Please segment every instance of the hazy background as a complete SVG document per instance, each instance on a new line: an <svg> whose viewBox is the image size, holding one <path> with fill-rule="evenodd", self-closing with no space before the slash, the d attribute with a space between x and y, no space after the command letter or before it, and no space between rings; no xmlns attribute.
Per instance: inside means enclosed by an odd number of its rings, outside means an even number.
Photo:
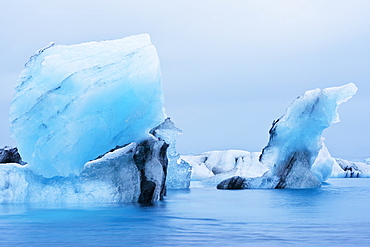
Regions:
<svg viewBox="0 0 370 247"><path fill-rule="evenodd" d="M269 129L273 120L281 116L293 99L310 89L339 86L353 81L359 88L357 95L338 109L342 122L331 126L325 133L326 143L333 156L347 158L361 158L370 157L370 16L370 1L280 0L256 0L252 1L212 0L183 1L179 0L146 1L77 0L13 0L0 2L0 146L17 144L9 137L8 111L17 77L30 56L53 40L57 44L73 44L96 40L115 39L142 33L149 33L158 51L161 63L166 112L184 133L178 140L179 153L198 152L220 149L239 149L259 152L267 143Z"/></svg>

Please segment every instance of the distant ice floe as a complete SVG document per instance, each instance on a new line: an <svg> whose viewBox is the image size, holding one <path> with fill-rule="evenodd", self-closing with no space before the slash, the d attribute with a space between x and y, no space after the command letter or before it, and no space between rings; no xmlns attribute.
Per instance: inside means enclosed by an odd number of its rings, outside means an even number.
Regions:
<svg viewBox="0 0 370 247"><path fill-rule="evenodd" d="M338 158L334 160L336 161L336 163L333 167L333 171L332 172L331 177L342 178L369 178L370 176L370 164L369 164L367 159L363 162L354 161L350 161Z"/></svg>
<svg viewBox="0 0 370 247"><path fill-rule="evenodd" d="M261 176L268 171L268 166L259 162L260 152L251 152L239 150L228 150L224 151L213 151L207 152L197 155L181 155L181 158L191 165L192 170L191 179L194 181L202 181L203 184L216 185L223 180L233 176L239 176L252 178Z"/></svg>

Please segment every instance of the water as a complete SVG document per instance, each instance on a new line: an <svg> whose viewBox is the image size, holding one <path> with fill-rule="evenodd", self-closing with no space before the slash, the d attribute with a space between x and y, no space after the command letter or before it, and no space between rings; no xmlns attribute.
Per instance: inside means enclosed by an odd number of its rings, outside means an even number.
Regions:
<svg viewBox="0 0 370 247"><path fill-rule="evenodd" d="M169 191L165 201L158 202L152 205L0 205L0 246L169 246L311 246L370 246L370 179L331 179L319 189L296 190L219 190L212 188L194 188L189 190Z"/></svg>

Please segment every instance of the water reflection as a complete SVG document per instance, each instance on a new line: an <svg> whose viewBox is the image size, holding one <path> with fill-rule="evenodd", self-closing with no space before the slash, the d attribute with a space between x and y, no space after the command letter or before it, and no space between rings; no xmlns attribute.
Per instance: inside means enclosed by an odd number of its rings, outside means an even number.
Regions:
<svg viewBox="0 0 370 247"><path fill-rule="evenodd" d="M370 245L368 234L370 230L370 217L368 213L370 186L370 180L343 180L331 180L321 188L306 190L246 190L228 191L211 188L198 188L187 190L169 191L166 200L147 205L138 204L122 205L112 204L90 205L0 205L0 242L2 246L78 246L191 246L230 245L253 246L333 246Z"/></svg>

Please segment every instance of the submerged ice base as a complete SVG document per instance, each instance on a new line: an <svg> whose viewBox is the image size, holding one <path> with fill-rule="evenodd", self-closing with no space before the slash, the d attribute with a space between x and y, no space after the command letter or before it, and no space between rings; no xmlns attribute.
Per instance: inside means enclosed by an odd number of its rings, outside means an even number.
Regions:
<svg viewBox="0 0 370 247"><path fill-rule="evenodd" d="M167 164L166 152L168 145L162 141L155 138L150 138L140 143L132 143L124 147L108 153L96 160L86 163L81 173L77 176L47 178L37 175L30 170L28 165L24 166L17 164L6 164L0 165L0 203L25 203L32 202L55 203L128 203L135 202L148 203L162 199L166 192L165 183Z"/></svg>
<svg viewBox="0 0 370 247"><path fill-rule="evenodd" d="M82 170L85 163L92 160L117 146L121 146L131 142L139 142L149 137L149 130L155 127L165 119L159 61L155 47L151 43L149 35L143 34L116 40L97 42L93 42L69 46L65 45L51 46L43 49L28 61L18 80L10 111L11 128L13 137L17 142L18 149L24 160L29 163L29 168L36 173L45 177L78 175Z"/></svg>

